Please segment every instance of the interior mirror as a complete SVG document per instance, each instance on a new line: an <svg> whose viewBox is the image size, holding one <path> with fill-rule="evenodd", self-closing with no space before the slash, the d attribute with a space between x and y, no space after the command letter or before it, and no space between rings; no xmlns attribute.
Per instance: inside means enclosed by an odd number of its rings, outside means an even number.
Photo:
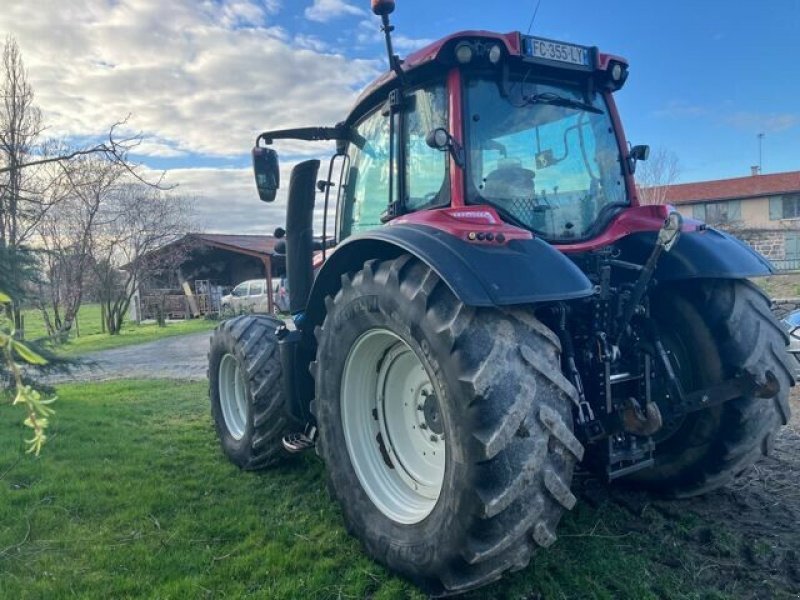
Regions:
<svg viewBox="0 0 800 600"><path fill-rule="evenodd" d="M630 172L634 173L636 169L636 161L646 161L649 156L650 149L649 145L636 145L631 148L628 157L628 161Z"/></svg>
<svg viewBox="0 0 800 600"><path fill-rule="evenodd" d="M279 164L277 152L272 148L257 146L252 149L252 156L254 172L258 192L261 200L267 202L271 202L275 200L280 181Z"/></svg>

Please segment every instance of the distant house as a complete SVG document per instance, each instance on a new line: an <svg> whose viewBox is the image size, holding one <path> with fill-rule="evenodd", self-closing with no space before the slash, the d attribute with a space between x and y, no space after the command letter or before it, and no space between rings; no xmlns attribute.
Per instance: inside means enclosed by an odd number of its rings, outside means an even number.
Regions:
<svg viewBox="0 0 800 600"><path fill-rule="evenodd" d="M800 270L800 171L761 175L754 171L750 176L737 178L671 185L665 190L666 203L674 205L684 216L699 219L715 227L732 233L771 260L777 269L782 271Z"/></svg>

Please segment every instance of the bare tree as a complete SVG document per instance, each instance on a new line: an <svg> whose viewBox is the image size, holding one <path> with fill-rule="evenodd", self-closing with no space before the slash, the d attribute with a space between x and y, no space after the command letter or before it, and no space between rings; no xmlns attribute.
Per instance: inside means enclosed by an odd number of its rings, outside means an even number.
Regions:
<svg viewBox="0 0 800 600"><path fill-rule="evenodd" d="M91 272L93 237L105 204L124 185L122 179L126 172L118 163L94 156L82 156L59 166L62 176L55 193L63 195L59 203L53 206L40 221L38 227L42 258L43 281L40 282L36 302L41 312L50 336L62 336L71 330L83 299L86 281Z"/></svg>
<svg viewBox="0 0 800 600"><path fill-rule="evenodd" d="M0 271L5 289L15 302L3 305L19 334L21 326L18 304L24 293L26 279L31 279L31 243L36 235L36 246L45 248L47 277L57 276L70 284L47 288L54 294L49 303L53 310L52 333L68 331L80 306L90 230L101 200L99 190L108 189L110 173L116 181L122 174L132 181L162 189L163 174L154 181L145 181L139 173L137 165L129 160L129 152L141 142L141 136L119 137L118 131L126 127L127 118L111 126L106 141L81 148L42 138L44 127L24 65L19 47L12 36L8 36L3 47L0 77L0 239ZM69 289L69 298L61 295ZM65 274L66 267L75 273ZM56 209L64 201L64 207Z"/></svg>
<svg viewBox="0 0 800 600"><path fill-rule="evenodd" d="M25 173L21 167L31 153L36 140L42 131L41 113L34 103L33 91L28 81L18 46L12 37L6 39L2 55L2 72L0 76L0 160L4 166L0 183L0 246L8 263L7 269L9 280L5 285L12 290L20 289L20 281L18 248L23 240L19 230L24 227L24 221L31 208L28 204L28 195L32 191L26 188ZM9 308L13 312L13 305L9 304ZM18 318L14 324L19 327Z"/></svg>
<svg viewBox="0 0 800 600"><path fill-rule="evenodd" d="M647 161L640 162L637 166L635 177L639 199L642 204L667 204L670 187L677 181L681 171L680 162L677 154L662 147L658 147L651 152Z"/></svg>
<svg viewBox="0 0 800 600"><path fill-rule="evenodd" d="M165 269L175 269L185 250L177 244L168 245L174 242L190 229L191 221L191 206L187 198L139 184L131 184L119 188L103 209L92 239L92 263L99 298L105 318L108 333L115 334L120 332L127 311L138 287L150 272ZM165 247L170 248L166 251L154 252Z"/></svg>

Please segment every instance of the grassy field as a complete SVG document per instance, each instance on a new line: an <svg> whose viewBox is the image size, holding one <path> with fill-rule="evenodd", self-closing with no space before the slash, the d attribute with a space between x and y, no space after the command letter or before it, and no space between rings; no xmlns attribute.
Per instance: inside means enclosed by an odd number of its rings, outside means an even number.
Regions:
<svg viewBox="0 0 800 600"><path fill-rule="evenodd" d="M133 322L125 322L120 334L112 336L101 332L100 304L83 304L79 312L78 321L81 336L77 336L77 331L74 327L67 343L56 347L57 353L69 356L145 342L165 337L213 329L217 322L212 320L202 319L169 322L165 327L160 327L153 323L139 325ZM25 338L31 341L48 335L40 311L30 309L23 311L25 322Z"/></svg>
<svg viewBox="0 0 800 600"><path fill-rule="evenodd" d="M0 405L0 598L131 598L423 598L415 588L367 558L344 530L338 508L327 496L321 463L310 453L264 473L242 472L228 463L219 450L208 411L205 384L122 381L98 384L79 384L62 387L50 439L40 459L20 458L23 435L20 411ZM469 598L525 599L574 598L722 598L742 596L719 591L726 583L703 577L711 572L684 549L683 541L712 526L711 540L722 549L739 542L723 525L703 522L691 516L663 515L648 505L634 509L648 514L647 525L620 504L601 499L593 501L583 498L574 512L563 519L558 544L536 556L535 564Z"/></svg>
<svg viewBox="0 0 800 600"><path fill-rule="evenodd" d="M752 281L758 285L772 298L789 298L800 297L800 274L794 273L786 273L767 277L754 278Z"/></svg>

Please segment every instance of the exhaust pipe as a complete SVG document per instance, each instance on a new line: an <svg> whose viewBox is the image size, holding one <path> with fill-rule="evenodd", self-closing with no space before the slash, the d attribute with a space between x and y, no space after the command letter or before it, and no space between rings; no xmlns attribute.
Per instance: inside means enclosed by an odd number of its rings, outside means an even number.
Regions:
<svg viewBox="0 0 800 600"><path fill-rule="evenodd" d="M286 264L289 289L290 311L293 315L305 311L313 281L313 216L317 177L320 164L319 160L314 159L299 163L293 169L290 176L290 186L288 192L288 200L286 230Z"/></svg>

